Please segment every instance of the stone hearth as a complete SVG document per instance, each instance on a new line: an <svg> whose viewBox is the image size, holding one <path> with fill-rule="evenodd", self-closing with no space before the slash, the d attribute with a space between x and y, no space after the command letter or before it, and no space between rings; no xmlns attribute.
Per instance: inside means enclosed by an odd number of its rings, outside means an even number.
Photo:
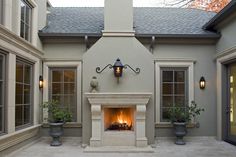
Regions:
<svg viewBox="0 0 236 157"><path fill-rule="evenodd" d="M92 136L90 140L90 147L114 146L118 146L120 147L125 146L144 147L148 146L146 137L145 132L146 110L146 106L152 94L150 93L86 93L85 95L88 99L89 103L91 104L92 122ZM132 116L134 121L132 125L134 129L126 130L116 130L114 131L106 130L104 126L104 110L109 109L119 109L117 108L127 110L131 107L133 109Z"/></svg>

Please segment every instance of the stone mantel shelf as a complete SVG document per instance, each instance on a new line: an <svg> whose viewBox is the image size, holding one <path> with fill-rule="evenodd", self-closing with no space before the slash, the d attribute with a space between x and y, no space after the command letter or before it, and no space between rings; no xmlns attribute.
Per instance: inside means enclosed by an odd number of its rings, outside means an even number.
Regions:
<svg viewBox="0 0 236 157"><path fill-rule="evenodd" d="M121 92L123 93L85 93L85 95L88 99L91 105L92 104L96 104L100 105L101 104L106 105L110 105L114 104L119 105L117 104L140 105L147 104L152 95L152 93L146 93L148 92L142 93L127 93Z"/></svg>

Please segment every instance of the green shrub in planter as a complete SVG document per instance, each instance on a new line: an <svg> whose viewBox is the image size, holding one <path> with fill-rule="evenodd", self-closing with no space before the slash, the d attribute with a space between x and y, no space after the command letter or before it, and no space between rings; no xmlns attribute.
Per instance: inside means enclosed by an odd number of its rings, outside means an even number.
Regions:
<svg viewBox="0 0 236 157"><path fill-rule="evenodd" d="M43 104L43 108L47 108L48 110L48 120L50 128L49 133L49 134L52 138L51 146L59 146L62 144L60 140L60 136L63 135L63 126L66 122L70 122L72 118L72 113L67 109L69 108L62 108L59 103L58 101L52 100L51 101L45 102Z"/></svg>

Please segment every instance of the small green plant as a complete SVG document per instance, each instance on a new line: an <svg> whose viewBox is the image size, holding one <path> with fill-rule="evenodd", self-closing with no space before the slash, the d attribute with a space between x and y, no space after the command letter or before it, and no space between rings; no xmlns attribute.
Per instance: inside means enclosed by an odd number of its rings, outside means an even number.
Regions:
<svg viewBox="0 0 236 157"><path fill-rule="evenodd" d="M193 101L192 101L190 106L188 106L185 108L178 107L174 107L170 108L168 112L169 114L170 119L172 123L175 122L188 122L193 118L194 118L199 115L205 110L202 108L198 108L196 103Z"/></svg>
<svg viewBox="0 0 236 157"><path fill-rule="evenodd" d="M48 110L49 117L48 121L51 122L56 122L54 123L61 122L70 122L72 119L72 113L67 109L69 108L61 108L59 102L55 100L50 100L52 101L44 102L43 104L43 108L47 108Z"/></svg>

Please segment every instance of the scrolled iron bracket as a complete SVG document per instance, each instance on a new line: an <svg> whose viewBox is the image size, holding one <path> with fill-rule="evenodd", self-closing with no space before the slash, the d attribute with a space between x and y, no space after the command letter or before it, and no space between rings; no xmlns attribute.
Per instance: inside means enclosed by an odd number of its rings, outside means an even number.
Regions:
<svg viewBox="0 0 236 157"><path fill-rule="evenodd" d="M110 64L106 65L101 71L101 68L100 67L96 67L96 72L100 74L101 73L108 67L111 69L114 67Z"/></svg>
<svg viewBox="0 0 236 157"><path fill-rule="evenodd" d="M140 68L133 69L130 65L126 64L124 65L124 69L127 69L128 66L134 73L139 74L140 72Z"/></svg>

